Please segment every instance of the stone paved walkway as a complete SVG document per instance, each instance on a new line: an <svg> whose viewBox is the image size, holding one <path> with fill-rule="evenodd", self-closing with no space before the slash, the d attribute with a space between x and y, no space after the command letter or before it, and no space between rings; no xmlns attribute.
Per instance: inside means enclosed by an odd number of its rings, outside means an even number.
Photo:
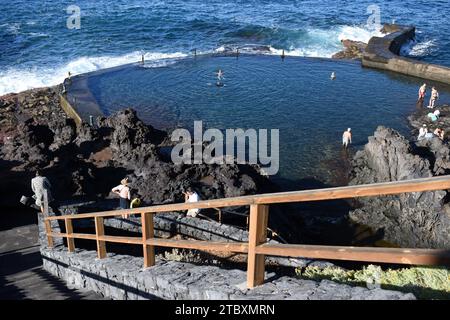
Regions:
<svg viewBox="0 0 450 320"><path fill-rule="evenodd" d="M100 296L92 292L69 289L63 282L46 271L42 267L42 259L39 251L38 238L38 231L37 224L33 223L33 219L21 217L17 218L8 214L1 213L0 224L0 300L12 300L23 299L42 300L91 299L93 300L104 299Z"/></svg>

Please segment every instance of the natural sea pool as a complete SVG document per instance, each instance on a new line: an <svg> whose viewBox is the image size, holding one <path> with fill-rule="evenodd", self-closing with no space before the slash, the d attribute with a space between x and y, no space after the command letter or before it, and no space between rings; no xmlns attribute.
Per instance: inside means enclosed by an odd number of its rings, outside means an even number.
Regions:
<svg viewBox="0 0 450 320"><path fill-rule="evenodd" d="M334 170L339 170L339 163L347 156L341 147L341 137L344 130L351 126L353 134L352 152L362 147L378 125L392 127L408 137L410 133L406 117L416 109L417 89L425 80L361 67L359 62L324 59L289 57L283 60L279 56L259 55L242 55L237 58L233 56L200 56L174 61L145 65L136 64L88 75L82 79L103 113L109 114L127 107L136 109L141 119L157 128L164 129L178 127L192 129L195 120L202 120L204 129L215 128L222 130L232 128L279 129L280 137L279 149L280 169L274 179L286 189L294 188L299 180L313 178L322 181L328 180L330 175L330 163L334 164ZM450 102L450 88L445 85L434 83L440 92L440 103ZM224 71L224 87L217 87L215 73L219 68ZM336 73L336 80L330 80L331 71ZM74 78L75 86L78 78Z"/></svg>

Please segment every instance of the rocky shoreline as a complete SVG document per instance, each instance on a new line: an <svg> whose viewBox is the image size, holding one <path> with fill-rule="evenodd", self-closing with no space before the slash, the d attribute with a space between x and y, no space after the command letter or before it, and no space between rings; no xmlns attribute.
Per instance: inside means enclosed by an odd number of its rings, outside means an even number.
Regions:
<svg viewBox="0 0 450 320"><path fill-rule="evenodd" d="M171 142L166 132L155 129L139 120L134 110L126 109L110 117L99 118L95 128L85 124L77 128L73 120L67 117L60 107L58 97L58 87L31 90L0 97L1 147L1 176L8 186L0 205L13 207L17 205L21 195L30 191L29 182L38 167L51 179L56 199L69 199L80 198L86 200L111 198L110 189L119 183L123 177L128 176L135 194L147 204L156 204L184 201L182 190L189 186L195 187L207 199L237 196L274 191L274 187L267 178L260 173L258 167L250 165L175 165L163 154L164 147L170 146Z"/></svg>
<svg viewBox="0 0 450 320"><path fill-rule="evenodd" d="M370 226L384 239L392 243L403 247L424 248L450 248L450 211L449 196L446 190L429 192L413 193L391 196L363 198L358 200L360 207L349 213L350 219L358 223ZM350 185L413 179L450 174L450 151L448 140L443 141L436 136L418 141L414 139L409 141L395 130L379 126L362 151L357 152L353 160ZM449 132L450 126L450 106L440 106L441 116L437 122L433 123L427 116L429 109L421 108L408 117L413 134L417 135L419 128L426 123L432 132L437 126Z"/></svg>
<svg viewBox="0 0 450 320"><path fill-rule="evenodd" d="M366 51L368 44L364 42L347 39L342 39L341 42L344 48L344 49L339 52L335 53L332 57L334 59L341 59L362 60L363 56ZM382 34L387 35L398 31L402 29L402 26L395 24L384 24L380 31Z"/></svg>

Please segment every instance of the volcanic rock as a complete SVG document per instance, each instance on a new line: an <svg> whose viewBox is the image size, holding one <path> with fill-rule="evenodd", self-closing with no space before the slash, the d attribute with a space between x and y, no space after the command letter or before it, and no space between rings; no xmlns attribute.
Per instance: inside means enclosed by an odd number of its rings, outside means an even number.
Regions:
<svg viewBox="0 0 450 320"><path fill-rule="evenodd" d="M371 227L384 234L384 239L392 243L405 247L450 248L450 216L446 214L447 192L443 191L408 193L393 196L371 197L360 198L361 207L350 212L350 218L357 222ZM418 147L410 143L395 130L379 126L362 151L357 152L353 160L353 167L351 185L405 180L430 177L441 172L446 165L437 162L431 163L427 158L420 156ZM441 154L443 146L435 148L435 152L443 159L449 157ZM439 145L438 141L429 143Z"/></svg>

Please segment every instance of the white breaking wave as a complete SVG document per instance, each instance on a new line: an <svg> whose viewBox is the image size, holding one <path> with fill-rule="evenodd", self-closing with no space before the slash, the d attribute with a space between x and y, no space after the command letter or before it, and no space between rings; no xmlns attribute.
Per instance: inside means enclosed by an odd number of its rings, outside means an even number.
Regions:
<svg viewBox="0 0 450 320"><path fill-rule="evenodd" d="M379 31L373 31L361 26L340 26L330 30L314 29L307 30L307 34L310 41L304 44L300 43L298 46L290 48L284 52L286 56L316 57L331 58L336 53L343 50L341 42L343 40L350 40L368 43L371 37L376 36L381 37L384 35ZM281 55L283 50L270 47L270 54Z"/></svg>
<svg viewBox="0 0 450 320"><path fill-rule="evenodd" d="M5 28L5 30L9 33L14 35L18 35L20 33L21 25L20 23L5 23L0 25L0 28Z"/></svg>
<svg viewBox="0 0 450 320"><path fill-rule="evenodd" d="M370 30L364 27L358 26L341 26L339 31L339 35L338 37L339 41L344 40L349 40L358 41L366 43L368 43L371 37L375 36L379 37L383 37L385 35L378 30Z"/></svg>
<svg viewBox="0 0 450 320"><path fill-rule="evenodd" d="M72 75L80 74L140 61L143 51L136 51L120 56L81 57L67 63L53 67L13 68L0 70L0 95L13 92L20 92L29 89L56 85L63 82L70 70ZM340 41L344 39L366 42L373 36L383 36L379 31L372 31L360 26L338 26L329 30L313 28L306 30L306 36L297 40L284 52L286 56L315 57L329 58L334 54L343 49ZM180 52L170 53L148 52L144 54L147 67L158 67L167 65L177 59L186 57L190 54ZM255 53L277 55L282 55L282 49L277 49L269 45L262 51L248 51L248 53ZM415 45L409 55L422 54L420 43ZM8 25L10 32L17 32L21 26L17 24ZM226 47L222 46L212 51L218 53L226 51ZM197 55L211 53L211 51L197 51ZM44 34L36 34L36 36L47 36ZM423 43L425 47L433 44Z"/></svg>
<svg viewBox="0 0 450 320"><path fill-rule="evenodd" d="M11 93L15 93L34 88L50 86L56 85L63 82L70 71L72 75L80 74L140 61L143 53L137 51L121 56L82 57L55 68L41 67L22 69L17 68L0 71L0 95ZM148 52L143 55L147 66L154 67L162 66L167 64L168 60L182 58L187 56L186 54L179 52L169 54L167 53Z"/></svg>
<svg viewBox="0 0 450 320"><path fill-rule="evenodd" d="M402 47L400 51L400 54L405 56L422 57L427 55L433 52L437 46L436 42L433 38L432 40L422 41L418 42L413 40L407 43L403 46Z"/></svg>

